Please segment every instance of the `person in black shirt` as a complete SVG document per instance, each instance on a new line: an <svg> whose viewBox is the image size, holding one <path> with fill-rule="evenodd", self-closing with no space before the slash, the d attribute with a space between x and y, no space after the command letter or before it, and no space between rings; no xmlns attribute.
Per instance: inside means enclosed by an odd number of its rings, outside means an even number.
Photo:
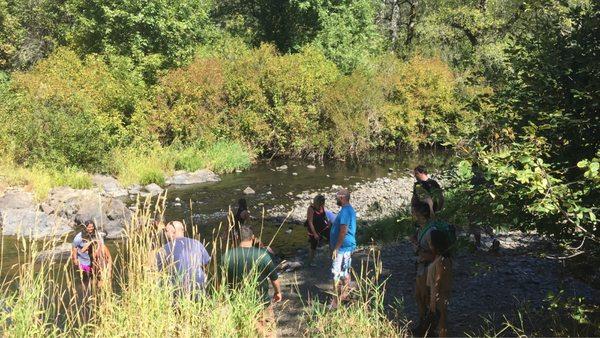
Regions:
<svg viewBox="0 0 600 338"><path fill-rule="evenodd" d="M312 266L317 247L323 238L327 244L329 241L329 234L330 226L324 206L325 204L325 197L322 195L318 195L313 199L313 203L307 208L307 219L305 223L308 233L308 237L310 245L309 258L309 265Z"/></svg>
<svg viewBox="0 0 600 338"><path fill-rule="evenodd" d="M429 205L432 217L437 213L442 210L444 203L443 191L438 182L430 178L425 167L419 164L414 170L414 175L416 179L413 189L413 193L411 201L411 206L413 207L419 203L424 203Z"/></svg>

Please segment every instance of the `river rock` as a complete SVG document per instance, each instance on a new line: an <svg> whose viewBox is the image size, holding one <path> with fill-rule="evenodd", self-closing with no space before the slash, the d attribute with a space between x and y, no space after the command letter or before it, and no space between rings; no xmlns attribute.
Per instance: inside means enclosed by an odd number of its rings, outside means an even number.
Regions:
<svg viewBox="0 0 600 338"><path fill-rule="evenodd" d="M131 185L128 189L129 194L132 195L136 195L140 193L142 191L143 187L141 185L135 184L133 185Z"/></svg>
<svg viewBox="0 0 600 338"><path fill-rule="evenodd" d="M164 191L160 186L155 183L152 183L145 186L144 189L146 192L146 194L142 193L141 195L145 196L149 195L151 196L155 196L160 194Z"/></svg>
<svg viewBox="0 0 600 338"><path fill-rule="evenodd" d="M35 202L32 194L21 190L8 190L4 195L0 197L0 210L5 209L28 209L35 208Z"/></svg>
<svg viewBox="0 0 600 338"><path fill-rule="evenodd" d="M76 224L81 224L87 220L93 220L100 229L108 232L114 229L122 229L130 222L132 213L120 199L104 196L96 191L86 189L84 190L78 190L67 187L61 187L52 189L47 200L44 204L46 208L54 210L53 214L70 220Z"/></svg>
<svg viewBox="0 0 600 338"><path fill-rule="evenodd" d="M316 166L312 165L307 165L307 168L310 169L316 169Z"/></svg>
<svg viewBox="0 0 600 338"><path fill-rule="evenodd" d="M55 215L48 215L43 212L29 209L5 209L0 212L0 226L2 229L2 234L6 236L22 236L37 239L47 237L60 237L72 231L71 223L68 219Z"/></svg>
<svg viewBox="0 0 600 338"><path fill-rule="evenodd" d="M220 181L220 177L213 172L207 169L202 169L191 173L184 171L176 171L174 175L170 177L166 180L166 185L184 185L197 184L209 182L216 182Z"/></svg>
<svg viewBox="0 0 600 338"><path fill-rule="evenodd" d="M287 165L284 165L276 167L276 170L280 171L287 170L288 168L288 166Z"/></svg>
<svg viewBox="0 0 600 338"><path fill-rule="evenodd" d="M92 177L92 181L94 185L100 188L106 195L117 198L127 196L128 192L115 178L111 176L101 175L97 174Z"/></svg>
<svg viewBox="0 0 600 338"><path fill-rule="evenodd" d="M71 243L63 243L51 249L46 250L39 252L36 258L37 261L50 260L50 261L55 260L62 260L67 259L70 257L72 245Z"/></svg>
<svg viewBox="0 0 600 338"><path fill-rule="evenodd" d="M255 194L255 191L250 187L246 187L243 191L244 194L246 195Z"/></svg>
<svg viewBox="0 0 600 338"><path fill-rule="evenodd" d="M299 174L295 172L292 173L293 176L297 176Z"/></svg>

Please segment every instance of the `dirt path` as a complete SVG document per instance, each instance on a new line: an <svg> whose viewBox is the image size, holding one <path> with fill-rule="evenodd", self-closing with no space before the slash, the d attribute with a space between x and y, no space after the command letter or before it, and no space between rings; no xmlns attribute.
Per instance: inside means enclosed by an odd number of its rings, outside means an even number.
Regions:
<svg viewBox="0 0 600 338"><path fill-rule="evenodd" d="M526 307L531 311L544 313L547 296L551 293L557 294L563 289L563 297L583 297L587 303L600 304L600 291L566 274L558 261L541 256L540 253L551 251L550 245L536 236L526 236L514 233L499 236L502 248L496 256L482 251L471 253L463 249L454 259L453 289L449 309L449 336L480 335L487 329L499 329L507 318L516 321L517 311L521 311ZM302 320L307 299L318 299L323 302L329 299L330 286L329 267L326 251L322 251L317 258L317 267L305 267L293 272L282 274L283 291L286 302L277 307L279 336L298 336L305 333ZM415 272L412 248L410 243L404 241L386 245L380 248L381 258L383 265L383 278L388 278L386 288L386 304L391 313L392 307L403 306L402 312L408 321L416 321L417 317L416 305L413 298ZM361 262L367 255L365 250L353 255L353 267L360 270ZM530 323L538 329L547 323Z"/></svg>

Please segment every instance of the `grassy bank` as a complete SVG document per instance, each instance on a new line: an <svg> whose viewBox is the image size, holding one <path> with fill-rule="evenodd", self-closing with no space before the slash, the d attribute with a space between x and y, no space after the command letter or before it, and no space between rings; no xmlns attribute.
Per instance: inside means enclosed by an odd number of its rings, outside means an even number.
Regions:
<svg viewBox="0 0 600 338"><path fill-rule="evenodd" d="M49 242L44 243L23 241L20 245L20 257L15 276L4 282L0 296L0 331L8 337L37 336L180 336L184 337L201 336L237 336L244 337L269 335L275 328L271 325L262 325L258 320L263 308L255 286L256 281L251 279L241 288L232 289L225 287L225 276L220 269L218 247L226 247L216 241L207 245L213 259L207 270L208 283L206 293L195 300L184 295L175 295L177 290L169 283L169 277L155 268L154 255L160 246L160 232L150 226L150 213L148 209L137 213L127 229L129 240L119 247L114 261L118 262L113 277L113 283L100 286L85 301L81 293L79 277L74 275L70 261L52 265L49 261L35 262L40 251L51 246ZM384 289L375 285L372 279L358 278L359 295L350 307L334 311L327 310L323 304L308 304L306 311L314 315L308 315L306 336L331 336L351 330L359 335L372 336L407 336L404 328L398 327L384 315L382 303ZM351 328L342 316L352 316Z"/></svg>
<svg viewBox="0 0 600 338"><path fill-rule="evenodd" d="M134 184L146 185L152 183L164 185L166 178L176 170L185 170L191 172L201 169L209 169L220 174L248 168L252 163L254 157L253 152L236 142L219 141L209 146L167 147L156 146L151 148L138 147L118 148L114 150L109 158L98 172L115 176L125 187ZM78 189L92 188L91 172L71 167L59 168L54 168L50 166L36 165L29 167L15 164L12 160L8 159L1 162L0 167L0 192L8 187L17 186L22 187L34 193L36 199L43 200L52 188L60 186L67 186Z"/></svg>

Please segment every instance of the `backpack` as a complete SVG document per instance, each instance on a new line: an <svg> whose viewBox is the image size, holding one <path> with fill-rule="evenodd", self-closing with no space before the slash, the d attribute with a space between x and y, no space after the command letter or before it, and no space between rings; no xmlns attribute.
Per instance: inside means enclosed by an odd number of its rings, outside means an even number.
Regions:
<svg viewBox="0 0 600 338"><path fill-rule="evenodd" d="M424 202L425 197L429 197L432 199L434 212L440 212L444 205L444 201L443 190L440 185L436 181L432 179L428 179L427 181L418 181L414 183L413 190L413 195L411 203L414 204L418 202Z"/></svg>
<svg viewBox="0 0 600 338"><path fill-rule="evenodd" d="M419 243L422 236L430 229L434 229L445 233L448 239L449 243L449 248L452 252L454 249L457 238L456 233L456 228L454 225L441 220L435 219L431 219L428 223L423 231L419 233Z"/></svg>

